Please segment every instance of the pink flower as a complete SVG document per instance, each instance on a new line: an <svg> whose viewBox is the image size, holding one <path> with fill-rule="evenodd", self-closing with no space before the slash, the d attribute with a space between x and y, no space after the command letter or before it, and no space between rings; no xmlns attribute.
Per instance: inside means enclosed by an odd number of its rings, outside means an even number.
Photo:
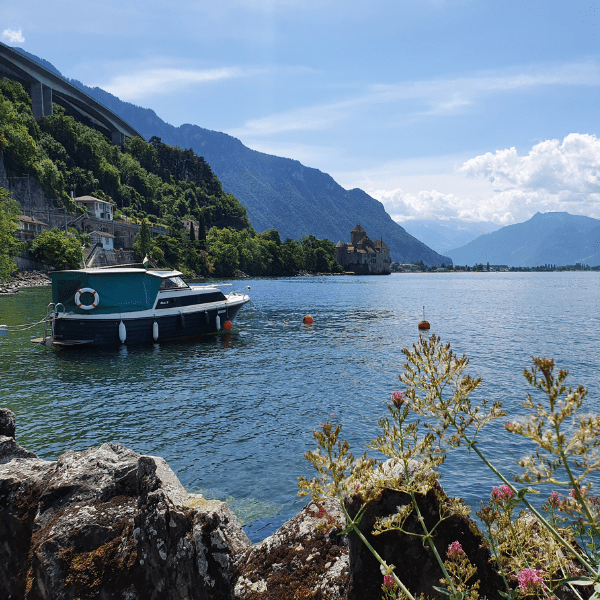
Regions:
<svg viewBox="0 0 600 600"><path fill-rule="evenodd" d="M560 496L556 491L552 491L552 492L548 500L549 505L553 507L558 508L562 505L561 501Z"/></svg>
<svg viewBox="0 0 600 600"><path fill-rule="evenodd" d="M392 392L391 400L393 404L397 407L400 407L404 402L402 392L394 392L396 391Z"/></svg>
<svg viewBox="0 0 600 600"><path fill-rule="evenodd" d="M543 589L544 584L542 576L545 572L542 570L538 570L530 568L524 568L518 576L519 588L521 590L531 592L535 592L536 590Z"/></svg>
<svg viewBox="0 0 600 600"><path fill-rule="evenodd" d="M455 557L461 554L464 554L464 549L463 551L461 544L457 541L453 541L448 547L447 553L447 557L450 558Z"/></svg>
<svg viewBox="0 0 600 600"><path fill-rule="evenodd" d="M384 576L384 584L385 586L392 587L396 585L395 581L392 575L391 574L387 574L385 575Z"/></svg>
<svg viewBox="0 0 600 600"><path fill-rule="evenodd" d="M503 502L507 502L514 497L514 493L508 485L504 484L498 488L494 487L491 493L491 497L492 501L499 503Z"/></svg>

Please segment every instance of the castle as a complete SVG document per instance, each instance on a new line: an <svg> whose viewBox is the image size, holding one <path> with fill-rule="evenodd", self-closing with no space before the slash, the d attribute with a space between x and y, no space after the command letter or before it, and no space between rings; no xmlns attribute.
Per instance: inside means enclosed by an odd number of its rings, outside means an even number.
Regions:
<svg viewBox="0 0 600 600"><path fill-rule="evenodd" d="M381 240L372 241L367 237L366 232L359 224L351 232L351 240L350 244L338 242L336 246L336 259L339 264L343 266L346 271L352 271L357 274L389 274L391 261L389 247Z"/></svg>

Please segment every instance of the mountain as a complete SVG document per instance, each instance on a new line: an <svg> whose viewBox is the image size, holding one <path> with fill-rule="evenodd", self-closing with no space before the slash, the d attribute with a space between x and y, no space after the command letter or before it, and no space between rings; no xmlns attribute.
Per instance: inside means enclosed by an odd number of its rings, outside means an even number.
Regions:
<svg viewBox="0 0 600 600"><path fill-rule="evenodd" d="M600 264L600 220L588 217L574 215L564 212L551 212L542 214L538 212L526 222L505 227L495 232L483 235L462 247L448 252L456 265L490 264L529 267L550 264L559 266L579 263L595 266Z"/></svg>
<svg viewBox="0 0 600 600"><path fill-rule="evenodd" d="M320 239L326 238L334 242L349 241L351 230L359 223L372 240L381 238L390 248L392 260L399 262L416 262L421 260L427 265L451 264L451 259L436 252L408 233L389 216L380 202L359 189L347 190L334 181L331 176L316 169L307 167L295 160L270 155L247 148L241 141L229 135L188 124L176 127L164 122L154 111L128 103L99 88L91 88L74 79L69 81L124 119L147 139L156 136L168 144L191 149L206 160L221 182L225 192L233 194L247 210L248 216L257 232L273 228L278 230L282 238L296 239L311 234ZM49 69L48 63L22 50L16 49Z"/></svg>
<svg viewBox="0 0 600 600"><path fill-rule="evenodd" d="M442 221L426 220L413 220L402 223L403 228L409 233L437 252L443 254L448 254L450 250L464 246L481 235L498 230L501 226L491 222L472 222L456 219Z"/></svg>

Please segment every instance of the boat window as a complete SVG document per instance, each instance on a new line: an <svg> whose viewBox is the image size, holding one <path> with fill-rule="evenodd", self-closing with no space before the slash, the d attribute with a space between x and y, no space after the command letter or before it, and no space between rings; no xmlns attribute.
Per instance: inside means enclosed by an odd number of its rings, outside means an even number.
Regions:
<svg viewBox="0 0 600 600"><path fill-rule="evenodd" d="M163 279L161 283L160 290L164 290L186 288L190 287L179 277L177 276Z"/></svg>

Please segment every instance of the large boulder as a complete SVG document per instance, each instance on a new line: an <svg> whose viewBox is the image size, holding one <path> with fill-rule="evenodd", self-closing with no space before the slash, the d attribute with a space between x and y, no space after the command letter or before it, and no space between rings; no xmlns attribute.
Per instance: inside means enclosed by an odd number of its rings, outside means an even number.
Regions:
<svg viewBox="0 0 600 600"><path fill-rule="evenodd" d="M89 598L134 600L229 599L231 589L234 557L251 545L235 516L225 503L205 500L202 496L187 493L163 459L140 455L117 444L107 444L81 452L68 452L53 462L43 461L19 447L12 439L4 437L0 439L0 452L5 439L12 442L12 459L6 447L0 463L0 594L2 598L64 600Z"/></svg>
<svg viewBox="0 0 600 600"><path fill-rule="evenodd" d="M416 598L422 594L433 599L442 600L448 597L434 590L434 586L439 587L443 574L430 546L423 543L421 537L398 531L387 531L376 536L372 534L376 521L394 515L410 502L410 496L403 492L383 488L379 497L369 504L359 524L360 531L388 565L395 565L395 573ZM485 546L484 539L473 520L463 515L452 514L440 523L440 515L444 512L441 505L447 496L437 481L434 487L425 494L416 494L417 505L427 527L432 532L435 526L434 543L441 557L445 559L449 545L458 540L472 564L478 568L473 580L480 580L479 594L491 600L500 600L497 590L503 588L502 578L490 562L491 555ZM350 568L351 576L347 600L381 600L383 579L378 562L356 533L352 532L348 534L349 542ZM404 524L405 530L415 534L423 534L423 530L414 512ZM357 515L362 503L359 496L346 498L346 508L351 516ZM389 460L384 466L394 478L402 477L403 467Z"/></svg>
<svg viewBox="0 0 600 600"><path fill-rule="evenodd" d="M346 536L339 535L341 530L335 525L346 521L339 504L336 500L327 500L320 504L312 502L297 515L287 522L276 532L261 543L246 550L237 560L237 567L234 597L241 600L278 600L287 599L336 600L345 598L349 576L348 569L348 550Z"/></svg>

